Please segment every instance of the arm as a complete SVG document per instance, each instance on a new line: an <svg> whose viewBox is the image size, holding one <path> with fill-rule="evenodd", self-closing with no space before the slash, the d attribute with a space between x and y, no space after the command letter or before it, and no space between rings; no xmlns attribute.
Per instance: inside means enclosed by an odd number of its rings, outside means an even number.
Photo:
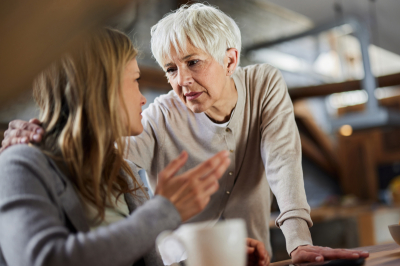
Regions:
<svg viewBox="0 0 400 266"><path fill-rule="evenodd" d="M59 210L47 187L45 175L47 166L40 151L25 146L16 146L4 152L0 158L0 168L2 172L0 180L0 245L4 256L9 265L130 265L149 251L154 245L155 239L161 231L175 229L180 223L180 215L172 203L160 195L136 210L131 216L109 226L100 228L95 231L84 233L71 234L63 223Z"/></svg>
<svg viewBox="0 0 400 266"><path fill-rule="evenodd" d="M180 157L169 164L160 174L160 181L156 191L157 196L139 208L128 218L88 233L82 232L75 234L70 233L63 222L62 210L57 204L57 197L52 190L55 174L44 155L40 150L23 145L16 145L0 155L0 169L4 170L0 180L0 244L3 254L9 265L129 265L144 255L154 246L156 237L163 231L175 229L179 224L195 215L204 209L213 193L218 190L218 180L230 164L228 151L223 151L201 164L180 175L175 175L186 161L188 155L184 152Z"/></svg>
<svg viewBox="0 0 400 266"><path fill-rule="evenodd" d="M274 69L272 72L268 73L265 81L268 89L264 91L261 115L261 152L264 163L269 184L277 199L281 212L276 221L276 225L281 228L285 236L287 250L289 254L296 248L301 245L312 245L311 236L308 227L312 226L312 222L310 216L310 208L307 202L304 187L301 163L301 148L299 134L295 123L292 104L288 94L285 82L278 71Z"/></svg>
<svg viewBox="0 0 400 266"><path fill-rule="evenodd" d="M369 257L368 252L338 249L333 249L325 247L312 246L312 240L308 227L312 227L312 222L310 216L310 208L307 202L304 189L303 176L301 164L301 147L300 140L296 124L294 118L292 104L287 91L286 85L280 73L275 69L267 80L268 87L263 98L263 103L261 125L261 134L262 138L261 151L265 167L268 180L272 190L277 199L281 212L276 221L276 225L280 227L285 236L287 251L291 255L293 263L311 262L338 259L356 259L360 257Z"/></svg>

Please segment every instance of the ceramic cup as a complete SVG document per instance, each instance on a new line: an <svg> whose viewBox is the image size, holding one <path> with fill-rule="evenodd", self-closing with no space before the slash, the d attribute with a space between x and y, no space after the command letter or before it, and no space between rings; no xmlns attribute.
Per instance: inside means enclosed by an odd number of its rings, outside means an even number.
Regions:
<svg viewBox="0 0 400 266"><path fill-rule="evenodd" d="M244 220L238 219L232 219L219 222L215 225L211 227L208 222L186 224L181 226L177 231L164 231L158 236L156 241L163 259L170 257L171 250L176 250L177 242L185 249L187 255L182 257L187 258L186 263L187 266L246 266L246 240L247 234Z"/></svg>
<svg viewBox="0 0 400 266"><path fill-rule="evenodd" d="M389 225L389 230L392 237L397 244L400 245L400 225L396 224L394 225Z"/></svg>

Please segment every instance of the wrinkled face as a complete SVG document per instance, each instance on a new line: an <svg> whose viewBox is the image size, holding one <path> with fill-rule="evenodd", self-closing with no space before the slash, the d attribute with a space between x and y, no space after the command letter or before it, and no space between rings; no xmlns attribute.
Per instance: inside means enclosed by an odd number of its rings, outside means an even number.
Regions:
<svg viewBox="0 0 400 266"><path fill-rule="evenodd" d="M186 54L178 53L173 49L170 54L170 58L163 61L163 70L167 73L167 77L173 89L183 103L191 110L196 113L205 112L215 105L219 101L223 100L224 94L229 83L229 77L226 75L228 71L211 56L202 50L194 47L189 44Z"/></svg>
<svg viewBox="0 0 400 266"><path fill-rule="evenodd" d="M122 100L125 104L129 115L129 120L125 119L126 124L127 128L130 124L130 134L134 136L139 134L143 132L143 127L141 122L142 116L141 114L142 110L142 106L146 103L146 99L141 93L139 89L139 85L138 81L140 77L140 71L136 59L132 59L134 60L129 61L124 70L122 77L122 89L121 87L122 95ZM121 114L125 114L121 104Z"/></svg>

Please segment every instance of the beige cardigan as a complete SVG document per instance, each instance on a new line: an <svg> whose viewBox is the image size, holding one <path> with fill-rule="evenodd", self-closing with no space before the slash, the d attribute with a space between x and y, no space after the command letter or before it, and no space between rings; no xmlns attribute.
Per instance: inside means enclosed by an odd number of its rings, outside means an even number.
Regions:
<svg viewBox="0 0 400 266"><path fill-rule="evenodd" d="M230 150L231 165L220 181L220 189L212 197L210 202L203 212L193 218L189 222L209 220L211 224L219 219L242 218L247 222L248 236L263 241L270 253L269 228L271 197L271 189L277 199L281 213L275 222L285 235L288 254L299 245L313 244L308 227L312 226L310 215L310 208L306 200L301 163L301 147L298 131L295 123L292 104L287 92L287 87L279 71L269 65L263 64L237 69L233 76L238 94L238 101L233 115L226 128L215 124L203 113L194 113L187 108L173 91L156 99L143 113L144 132L139 136L130 138L130 152L128 159L147 171L152 189L156 186L157 174L185 149L189 154L189 159L182 171L188 170L222 150Z"/></svg>

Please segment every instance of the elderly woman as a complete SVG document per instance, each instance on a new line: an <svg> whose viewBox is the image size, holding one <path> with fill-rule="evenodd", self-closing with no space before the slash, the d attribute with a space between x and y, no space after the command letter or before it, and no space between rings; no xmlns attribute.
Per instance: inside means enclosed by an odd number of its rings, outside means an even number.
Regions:
<svg viewBox="0 0 400 266"><path fill-rule="evenodd" d="M242 218L246 220L249 237L263 241L271 254L271 248L269 242L269 226L271 198L270 189L276 196L281 212L275 223L284 233L287 245L287 250L294 262L321 261L326 259L367 257L369 253L353 251L337 250L313 246L309 230L312 223L310 216L310 208L306 200L302 175L300 139L294 119L292 104L284 81L279 71L268 65L254 65L243 68L239 67L241 44L240 30L232 19L216 8L201 4L195 4L190 6L184 6L166 16L151 29L152 36L151 43L153 55L165 72L173 91L156 99L143 113L144 132L140 135L130 138L130 160L147 171L152 189L156 188L158 171L185 149L190 155L188 162L180 171L186 171L221 150L229 150L231 162L227 172L219 181L220 186L204 210L188 221L207 221L214 223L221 219ZM18 142L17 133L13 128L25 126L36 130L35 126L14 122L7 133L6 145L12 142ZM19 130L19 136L28 136L40 139L40 135Z"/></svg>

